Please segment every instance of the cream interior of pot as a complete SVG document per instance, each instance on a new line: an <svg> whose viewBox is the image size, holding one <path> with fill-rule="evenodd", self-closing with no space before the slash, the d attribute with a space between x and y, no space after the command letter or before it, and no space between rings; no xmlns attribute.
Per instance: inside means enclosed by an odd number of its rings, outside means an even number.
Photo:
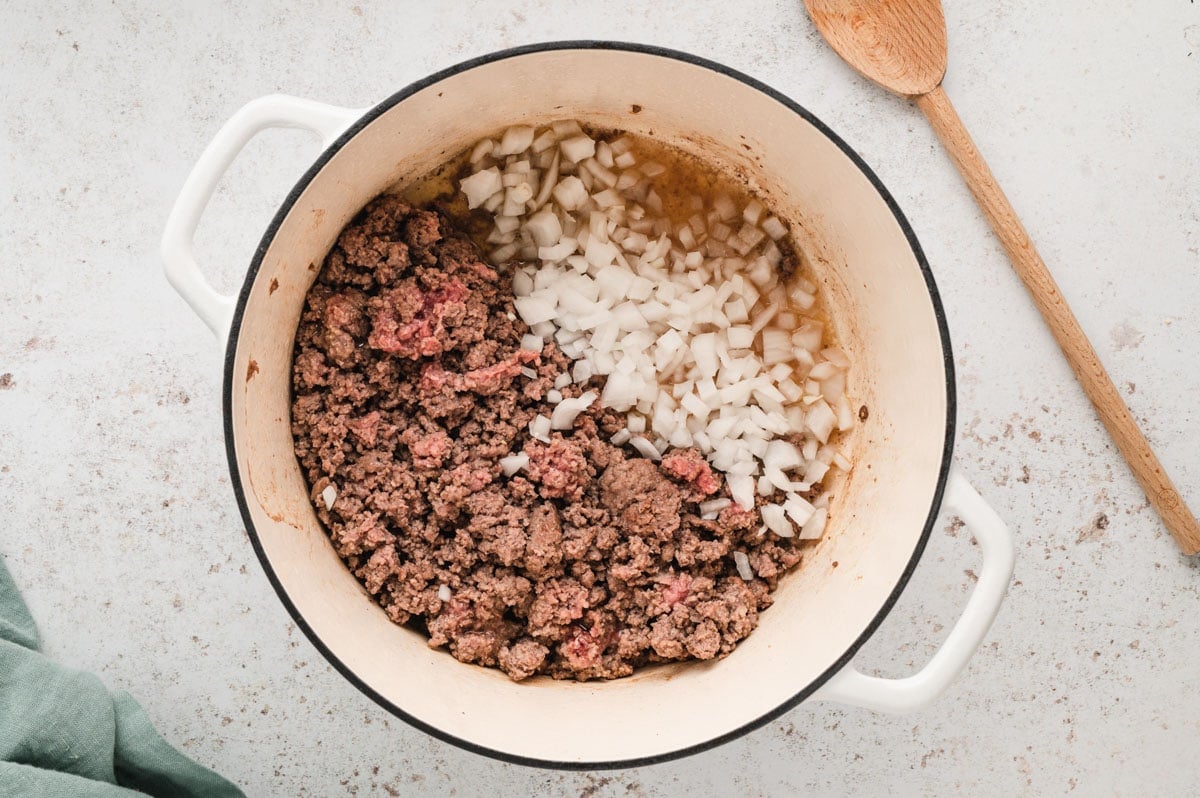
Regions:
<svg viewBox="0 0 1200 798"><path fill-rule="evenodd" d="M570 763L650 757L701 744L736 730L791 699L833 666L880 613L915 553L936 492L946 428L946 373L934 306L911 246L891 210L852 160L812 124L776 100L732 77L669 57L617 50L558 50L508 57L446 77L396 103L342 146L303 190L270 241L248 295L231 365L232 425L239 481L263 550L287 597L329 653L382 700L448 735L507 754ZM513 123L538 124L564 117L653 136L743 175L791 227L822 289L836 335L853 360L848 391L870 414L851 436L853 474L834 483L831 527L798 569L783 579L757 630L723 661L651 667L619 681L583 684L539 678L517 684L496 670L461 664L444 651L429 649L422 634L392 624L339 560L311 508L289 431L289 383L293 338L306 291L341 228L373 197L394 184L425 172L481 138Z"/></svg>

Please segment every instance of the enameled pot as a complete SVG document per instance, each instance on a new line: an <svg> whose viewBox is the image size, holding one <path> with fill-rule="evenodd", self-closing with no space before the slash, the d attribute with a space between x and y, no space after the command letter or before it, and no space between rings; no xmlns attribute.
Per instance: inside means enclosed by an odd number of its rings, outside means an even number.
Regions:
<svg viewBox="0 0 1200 798"><path fill-rule="evenodd" d="M170 283L225 343L224 398L226 441L234 490L256 553L281 599L308 637L343 675L385 708L431 734L474 751L512 761L566 768L624 766L660 761L709 748L755 728L806 699L832 700L887 711L911 711L935 699L965 666L999 610L1013 567L1013 540L1001 521L951 466L954 425L954 383L947 327L932 275L909 224L875 175L837 135L793 101L744 75L700 58L645 46L570 41L508 50L461 64L407 87L371 109L344 109L277 95L247 104L218 132L186 182L163 235L163 256ZM783 580L758 629L724 660L651 667L614 682L580 684L541 678L515 684L499 671L461 664L444 651L430 649L420 633L392 624L340 561L312 509L288 428L292 344L306 291L342 227L373 197L438 165L483 137L515 123L541 124L560 117L652 136L743 175L790 227L813 266L837 336L853 362L847 391L870 415L852 434L853 471L832 484L831 526L796 571ZM193 232L219 178L250 137L271 126L309 128L323 137L324 150L288 196L265 232L238 297L221 296L205 282L191 254ZM849 663L904 589L942 509L963 519L980 544L979 580L962 616L934 657L918 674L897 681L864 676Z"/></svg>

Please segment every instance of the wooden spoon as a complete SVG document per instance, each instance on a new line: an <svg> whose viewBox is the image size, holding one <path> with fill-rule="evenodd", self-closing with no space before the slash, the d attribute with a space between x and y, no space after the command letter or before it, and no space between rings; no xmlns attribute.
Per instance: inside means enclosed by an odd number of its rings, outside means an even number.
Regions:
<svg viewBox="0 0 1200 798"><path fill-rule="evenodd" d="M928 119L1009 256L1012 264L1062 349L1077 378L1150 501L1185 555L1200 553L1200 525L1183 502L1119 394L1020 221L956 113L941 84L947 64L946 30L940 0L803 0L817 29L844 61L867 78L889 90L912 99Z"/></svg>

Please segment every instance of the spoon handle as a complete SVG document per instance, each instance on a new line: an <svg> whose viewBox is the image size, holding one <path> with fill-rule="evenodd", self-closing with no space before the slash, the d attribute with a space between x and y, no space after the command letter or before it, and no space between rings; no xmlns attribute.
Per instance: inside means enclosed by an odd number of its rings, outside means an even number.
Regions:
<svg viewBox="0 0 1200 798"><path fill-rule="evenodd" d="M1200 552L1200 525L1181 499L1105 369L1003 191L966 130L942 87L938 86L929 93L915 97L915 102L932 126L1009 256L1013 266L1051 330L1084 390L1148 498L1184 553L1190 555Z"/></svg>

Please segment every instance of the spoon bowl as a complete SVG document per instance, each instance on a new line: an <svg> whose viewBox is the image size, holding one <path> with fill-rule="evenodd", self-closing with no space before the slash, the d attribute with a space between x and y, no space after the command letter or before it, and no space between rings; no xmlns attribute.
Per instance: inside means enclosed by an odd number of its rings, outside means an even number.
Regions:
<svg viewBox="0 0 1200 798"><path fill-rule="evenodd" d="M888 90L906 96L917 96L931 92L941 84L947 66L947 39L943 12L939 0L805 0L805 5L817 29L841 58L862 75Z"/></svg>

